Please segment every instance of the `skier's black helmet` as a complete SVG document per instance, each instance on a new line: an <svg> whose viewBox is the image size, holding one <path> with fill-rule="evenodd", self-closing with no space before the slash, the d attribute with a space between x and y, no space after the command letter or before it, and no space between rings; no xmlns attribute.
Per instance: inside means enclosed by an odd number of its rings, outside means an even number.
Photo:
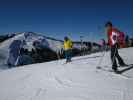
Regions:
<svg viewBox="0 0 133 100"><path fill-rule="evenodd" d="M65 42L66 41L69 39L66 35L64 38Z"/></svg>

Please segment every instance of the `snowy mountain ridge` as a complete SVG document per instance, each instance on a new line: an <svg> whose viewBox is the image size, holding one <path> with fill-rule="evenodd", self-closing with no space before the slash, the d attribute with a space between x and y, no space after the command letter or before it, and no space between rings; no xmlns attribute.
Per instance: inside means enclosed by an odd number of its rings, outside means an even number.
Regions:
<svg viewBox="0 0 133 100"><path fill-rule="evenodd" d="M33 43L36 41L41 41L41 44L44 45L48 45L53 51L58 52L64 47L62 47L63 43L64 42L61 42L57 40L57 41L50 39L49 39L46 37L42 35L31 32L25 32L21 33L14 33L14 36L13 37L6 40L0 44L0 52L1 60L0 58L1 63L0 64L5 64L9 56L9 49L11 45L13 42L13 41L18 40L22 41L23 43L23 40L26 44L22 46L25 48L29 50L30 52L33 48L34 49Z"/></svg>

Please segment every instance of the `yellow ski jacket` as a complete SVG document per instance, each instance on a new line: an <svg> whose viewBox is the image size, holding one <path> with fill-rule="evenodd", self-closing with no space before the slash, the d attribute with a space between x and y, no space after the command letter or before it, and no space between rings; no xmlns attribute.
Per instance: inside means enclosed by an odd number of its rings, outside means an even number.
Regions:
<svg viewBox="0 0 133 100"><path fill-rule="evenodd" d="M71 40L70 39L66 41L64 41L64 49L67 50L72 49L73 44Z"/></svg>

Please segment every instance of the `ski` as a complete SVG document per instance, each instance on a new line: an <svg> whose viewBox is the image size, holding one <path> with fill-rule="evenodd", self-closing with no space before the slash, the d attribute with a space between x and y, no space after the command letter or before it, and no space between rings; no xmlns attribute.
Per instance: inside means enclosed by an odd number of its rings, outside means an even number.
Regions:
<svg viewBox="0 0 133 100"><path fill-rule="evenodd" d="M133 64L128 64L130 65L127 64L123 66L119 66L119 68L123 68L132 66Z"/></svg>
<svg viewBox="0 0 133 100"><path fill-rule="evenodd" d="M118 71L117 73L112 70L113 69L107 69L99 66L95 69L102 71L107 72L112 75L114 75L118 77L120 77L126 79L133 79L132 77L122 74L121 71Z"/></svg>

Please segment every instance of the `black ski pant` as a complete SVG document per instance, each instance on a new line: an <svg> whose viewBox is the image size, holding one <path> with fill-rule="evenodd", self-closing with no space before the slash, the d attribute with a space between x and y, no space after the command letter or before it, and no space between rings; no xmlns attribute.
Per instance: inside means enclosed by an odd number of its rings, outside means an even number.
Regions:
<svg viewBox="0 0 133 100"><path fill-rule="evenodd" d="M118 64L117 66L117 61L115 60L118 60L119 65L123 65L124 63L123 59L120 57L118 50L118 44L116 44L112 46L111 49L111 56L112 64L112 68L113 70L117 70Z"/></svg>

